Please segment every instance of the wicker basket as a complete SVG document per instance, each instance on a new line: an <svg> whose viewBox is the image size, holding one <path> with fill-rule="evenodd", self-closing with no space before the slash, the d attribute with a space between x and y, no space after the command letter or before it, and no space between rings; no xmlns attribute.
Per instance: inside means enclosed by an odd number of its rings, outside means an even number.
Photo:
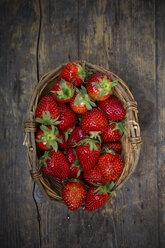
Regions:
<svg viewBox="0 0 165 248"><path fill-rule="evenodd" d="M26 152L28 164L30 169L30 173L33 180L37 182L38 186L49 201L54 201L63 202L61 196L61 186L58 179L53 177L47 176L41 172L38 168L38 157L40 157L40 150L36 147L35 138L35 133L37 130L37 124L35 121L35 111L38 103L41 98L49 93L53 85L58 79L60 73L65 64L62 64L57 68L49 72L42 77L39 82L34 89L31 97L29 103L26 118L24 125L25 137L24 143L26 146ZM114 187L115 191L121 188L128 179L134 170L138 162L140 151L140 146L142 142L140 134L140 128L138 123L137 108L137 104L134 99L134 98L126 84L117 76L113 73L99 66L83 61L78 61L80 64L85 62L86 65L89 70L95 73L99 72L104 73L110 76L113 80L117 79L118 83L114 90L114 93L124 106L126 110L126 129L129 135L128 136L124 135L121 140L122 144L122 156L124 159L124 168L122 173L116 182Z"/></svg>

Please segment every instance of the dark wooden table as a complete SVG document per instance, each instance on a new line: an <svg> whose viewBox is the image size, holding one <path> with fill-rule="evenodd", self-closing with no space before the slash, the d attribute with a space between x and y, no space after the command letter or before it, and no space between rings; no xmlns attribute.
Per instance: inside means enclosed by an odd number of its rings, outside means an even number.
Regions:
<svg viewBox="0 0 165 248"><path fill-rule="evenodd" d="M164 164L165 160L165 99L165 0L81 0L0 0L0 121L1 127L0 132L1 146L0 159L1 163L0 170L0 196L1 200L0 223L0 248L6 248L103 248L150 248L165 247L165 186L164 182L165 170ZM93 213L87 213L81 210L72 212L62 205L48 203L38 188L31 180L25 156L25 149L22 145L24 136L23 131L23 124L29 96L31 91L38 81L40 76L64 62L71 61L79 59L84 59L92 63L100 65L118 74L128 85L134 95L139 107L139 115L143 140L143 144L139 163L135 172L127 183L118 193L114 199L103 208Z"/></svg>

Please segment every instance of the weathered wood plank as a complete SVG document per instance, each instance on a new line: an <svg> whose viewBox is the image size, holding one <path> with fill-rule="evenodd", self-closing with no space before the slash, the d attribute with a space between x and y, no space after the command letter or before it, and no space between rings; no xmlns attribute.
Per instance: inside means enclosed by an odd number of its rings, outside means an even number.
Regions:
<svg viewBox="0 0 165 248"><path fill-rule="evenodd" d="M40 75L42 75L50 70L55 68L62 63L70 61L74 61L78 56L78 39L77 41L78 35L78 2L69 0L65 1L55 0L54 2L53 0L47 1L41 0L42 18L41 32L41 36L39 50L39 63Z"/></svg>
<svg viewBox="0 0 165 248"><path fill-rule="evenodd" d="M25 156L25 148L22 146L23 142L23 120L27 106L27 102L31 91L37 79L36 60L36 44L38 32L38 0L31 1L3 0L0 3L0 66L0 80L1 84L0 91L0 127L1 150L0 157L1 164L0 183L0 209L0 247L6 248L11 247L13 248L24 247L30 248L35 247L39 247L39 238L37 216L35 203L32 197L33 183L30 177Z"/></svg>
<svg viewBox="0 0 165 248"><path fill-rule="evenodd" d="M165 64L165 60L164 62L165 54L165 34L164 30L165 24L165 18L164 14L165 6L165 2L163 1L157 1L156 8L156 46L157 50L156 51L156 72L157 94L157 110L156 108L157 114L158 125L157 142L157 165L158 187L158 196L159 218L159 247L164 247L165 245L165 179L165 166L164 162L165 146L165 105L165 70L164 72Z"/></svg>
<svg viewBox="0 0 165 248"><path fill-rule="evenodd" d="M36 191L36 196L41 216L41 223L42 245L44 248L53 247L79 247L84 248L103 247L158 247L158 206L156 165L156 145L156 111L155 113L156 99L155 68L155 1L139 1L135 0L123 1L104 1L79 1L79 9L76 1L72 3L72 7L70 10L71 1L42 1L42 24L40 46L40 72L41 76L45 72L68 60L73 60L78 58L78 57L103 66L109 68L124 79L132 91L139 104L140 118L144 143L139 164L136 171L127 184L106 207L93 213L87 213L79 210L74 213L67 210L66 207L56 204L52 205L48 204L41 194L39 190Z"/></svg>
<svg viewBox="0 0 165 248"><path fill-rule="evenodd" d="M72 61L78 59L78 2L69 0L65 1L55 0L57 1L52 0L48 1L41 0L42 17L41 30L41 34L39 46L39 68L40 76L52 69L56 68L60 64L68 61ZM42 246L43 248L52 247L70 247L77 248L79 245L79 240L81 235L79 233L79 218L77 219L79 212L75 215L69 212L65 206L56 204L52 205L48 204L38 189L35 193L35 196L37 200L40 214L41 218L41 228Z"/></svg>
<svg viewBox="0 0 165 248"><path fill-rule="evenodd" d="M156 161L156 147L152 144L156 142L156 112L155 114L156 98L155 69L155 22L154 18L155 14L155 1L84 1L79 12L80 34L80 52L79 50L80 57L95 63L109 68L124 79L132 91L139 104L141 126L144 143L142 149L141 158L136 171L127 184L117 195L113 204L107 205L106 210L103 210L105 222L107 220L109 224L104 226L100 225L100 229L107 235L105 240L111 240L111 232L106 233L109 227L115 234L115 240L117 241L112 243L112 247L158 247L158 225L157 186L156 169L155 165ZM98 235L96 239L91 237L89 232L84 230L84 237L86 237L86 245L90 239L90 247L95 247L95 241L99 240ZM113 217L114 223L110 222L111 217Z"/></svg>

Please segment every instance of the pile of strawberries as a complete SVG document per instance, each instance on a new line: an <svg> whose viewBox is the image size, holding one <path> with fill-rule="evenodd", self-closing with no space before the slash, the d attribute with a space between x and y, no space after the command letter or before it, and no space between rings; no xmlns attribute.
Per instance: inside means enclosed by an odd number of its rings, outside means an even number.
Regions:
<svg viewBox="0 0 165 248"><path fill-rule="evenodd" d="M39 158L39 166L42 172L50 176L59 178L62 188L61 194L64 202L70 210L77 210L85 201L85 210L92 211L104 206L108 200L108 193L112 193L115 182L121 174L123 169L123 158L119 155L121 152L121 144L119 140L126 131L124 130L126 112L119 100L113 94L113 89L118 82L111 79L108 75L101 73L93 73L86 68L85 64L73 63L68 63L62 70L57 81L52 88L49 95L45 96L40 100L35 112L36 120L40 124L36 136L36 142L38 147L46 152Z"/></svg>

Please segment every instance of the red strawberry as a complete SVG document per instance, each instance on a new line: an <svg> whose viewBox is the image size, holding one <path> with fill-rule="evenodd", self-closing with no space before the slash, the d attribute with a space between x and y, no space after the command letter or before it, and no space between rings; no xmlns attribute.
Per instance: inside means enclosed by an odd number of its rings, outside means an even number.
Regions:
<svg viewBox="0 0 165 248"><path fill-rule="evenodd" d="M97 167L99 166L95 166L95 167L87 171L85 171L83 176L84 176L85 181L89 183L91 186L94 182L95 184L100 183L104 185L106 184L106 181L102 175L99 168Z"/></svg>
<svg viewBox="0 0 165 248"><path fill-rule="evenodd" d="M69 138L69 142L68 140L70 146L75 146L75 144L76 144L81 140L85 138L85 132L82 130L80 126L76 127L75 128L72 132Z"/></svg>
<svg viewBox="0 0 165 248"><path fill-rule="evenodd" d="M82 180L82 176L80 166L72 165L70 168L70 172L68 178L73 179L71 178L76 178L80 180Z"/></svg>
<svg viewBox="0 0 165 248"><path fill-rule="evenodd" d="M65 131L70 129L74 127L76 123L77 119L77 116L76 115L68 105L61 103L58 104L60 111L60 116L59 121L61 121L61 123L57 126L60 131Z"/></svg>
<svg viewBox="0 0 165 248"><path fill-rule="evenodd" d="M117 153L121 153L121 147L122 149L121 144L120 142L114 142L112 143L102 143L102 149L104 149L106 147L110 148L108 149L112 149Z"/></svg>
<svg viewBox="0 0 165 248"><path fill-rule="evenodd" d="M101 173L107 181L113 181L117 180L121 173L123 169L123 161L122 157L118 154L112 154L108 152L100 156L98 162L98 166L101 172Z"/></svg>
<svg viewBox="0 0 165 248"><path fill-rule="evenodd" d="M94 109L87 111L84 115L83 113L81 124L81 128L87 133L102 132L106 130L108 122L106 117L102 111L96 108L92 108Z"/></svg>
<svg viewBox="0 0 165 248"><path fill-rule="evenodd" d="M107 75L103 73L96 73L98 74L93 74L89 79L87 85L87 89L88 93L90 96L98 101L103 101L107 99L110 95L112 92L113 87L117 84L117 80L111 82L111 78Z"/></svg>
<svg viewBox="0 0 165 248"><path fill-rule="evenodd" d="M36 121L43 124L48 125L54 124L54 119L57 120L60 114L60 112L57 104L54 99L50 96L44 96L40 101L36 109L35 115L36 117Z"/></svg>
<svg viewBox="0 0 165 248"><path fill-rule="evenodd" d="M62 177L59 181L59 182L63 187L65 183L65 179L63 178Z"/></svg>
<svg viewBox="0 0 165 248"><path fill-rule="evenodd" d="M41 166L41 171L50 176L61 178L65 178L69 176L69 164L65 156L62 152L58 150L57 152L53 151L49 154L47 152L40 158L39 162L39 166Z"/></svg>
<svg viewBox="0 0 165 248"><path fill-rule="evenodd" d="M76 152L75 149L71 148L69 148L66 152L66 157L68 160L69 164L73 164L77 158Z"/></svg>
<svg viewBox="0 0 165 248"><path fill-rule="evenodd" d="M62 142L57 142L60 149L65 150L69 148L69 144L67 139L66 138L65 134L63 133L59 133L59 138L61 141Z"/></svg>
<svg viewBox="0 0 165 248"><path fill-rule="evenodd" d="M87 73L85 69L85 64L82 65L82 67L79 63L75 63L71 62L66 65L65 66L62 70L61 74L59 76L59 81L62 78L70 82L73 82L74 85L79 86L83 84L85 79L87 75Z"/></svg>
<svg viewBox="0 0 165 248"><path fill-rule="evenodd" d="M47 127L43 125L41 125L40 128L36 134L36 139L37 145L40 149L47 150L51 149L53 148L56 152L58 148L58 146L57 142L59 143L62 141L59 138L59 133L58 129L54 126L49 126Z"/></svg>
<svg viewBox="0 0 165 248"><path fill-rule="evenodd" d="M101 135L102 142L114 142L118 141L122 136L124 132L127 136L127 133L125 129L124 130L125 122L124 120L120 122L111 122L108 126L106 130L107 131L104 131Z"/></svg>
<svg viewBox="0 0 165 248"><path fill-rule="evenodd" d="M87 194L86 198L85 209L88 211L93 211L103 206L107 203L108 199L108 194L107 192L111 193L112 188L114 187L114 183L112 181L110 184L110 182L105 185L106 186L99 185L98 187L94 186L90 188Z"/></svg>
<svg viewBox="0 0 165 248"><path fill-rule="evenodd" d="M126 111L125 110L123 107L123 106L115 96L110 96L107 100L100 102L97 103L98 107L104 111L109 120L113 121L117 121L125 118Z"/></svg>
<svg viewBox="0 0 165 248"><path fill-rule="evenodd" d="M86 197L87 191L85 185L77 181L78 182L69 182L65 184L62 190L62 197L65 203L69 209L73 211L80 207L81 205L84 201Z"/></svg>
<svg viewBox="0 0 165 248"><path fill-rule="evenodd" d="M72 83L69 82L62 79L61 80L54 84L53 89L52 87L51 93L55 100L61 103L65 103L70 101L74 94L74 89Z"/></svg>
<svg viewBox="0 0 165 248"><path fill-rule="evenodd" d="M86 171L92 168L93 168L97 161L99 157L101 149L99 144L92 140L88 139L85 139L80 141L80 145L76 147L76 153L79 160L81 166L84 171Z"/></svg>
<svg viewBox="0 0 165 248"><path fill-rule="evenodd" d="M87 111L93 109L91 108L96 106L96 105L87 93L86 88L83 86L81 86L81 89L76 89L77 93L76 91L73 97L70 102L70 105L74 112L79 113L77 114L82 114L86 112Z"/></svg>
<svg viewBox="0 0 165 248"><path fill-rule="evenodd" d="M82 169L81 169L79 161L77 157L77 155L75 149L71 148L69 148L66 152L66 158L67 158L70 165L70 169L69 178L78 178L80 180L82 179L82 175L81 173Z"/></svg>

